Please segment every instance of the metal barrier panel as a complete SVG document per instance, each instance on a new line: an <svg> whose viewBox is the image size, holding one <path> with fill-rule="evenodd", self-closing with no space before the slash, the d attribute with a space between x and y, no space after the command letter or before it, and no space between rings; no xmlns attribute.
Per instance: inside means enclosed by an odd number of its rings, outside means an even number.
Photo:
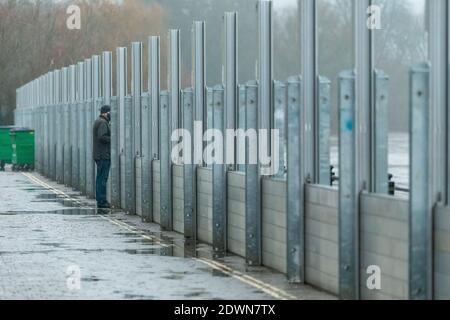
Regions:
<svg viewBox="0 0 450 320"><path fill-rule="evenodd" d="M112 110L112 100L111 102L112 94L112 52L108 51L104 51L102 54L102 63L100 67L100 57L96 56L93 57L94 69L93 79L94 83L94 93L93 91L94 99L97 97L102 100L101 101L102 104L110 105ZM107 199L109 200L113 207L119 207L120 201L119 196L113 194L113 188L116 188L116 190L120 190L120 185L118 184L114 187L112 182L113 178L112 170L110 173L110 179L108 180L107 191ZM115 141L111 140L111 148L113 148L113 144L117 144L117 140ZM98 116L99 110L95 110L94 119ZM114 161L118 162L118 158L112 159L111 160L111 167ZM102 93L102 98L99 97L101 91ZM117 152L119 146L115 146ZM117 163L115 167L119 168ZM117 121L116 122L116 126L118 126ZM110 130L113 130L112 126ZM117 197L113 199L115 195ZM97 72L98 74L98 80L97 77Z"/></svg>
<svg viewBox="0 0 450 320"><path fill-rule="evenodd" d="M212 222L213 226L213 248L215 257L223 257L226 255L227 247L227 186L226 178L227 174L227 167L225 164L225 148L224 143L225 127L224 108L225 110L224 99L224 88L222 85L214 86L213 93L213 126L217 134L222 134L222 141L218 140L216 136L214 138L215 148L214 150L216 161L221 161L220 163L214 162L212 166L213 183L212 198L213 206L212 210L213 220Z"/></svg>
<svg viewBox="0 0 450 320"><path fill-rule="evenodd" d="M171 119L170 114L169 94L167 91L163 91L160 98L161 110L161 115L160 150L160 214L161 228L164 230L171 231L173 226L172 209L172 171L171 148Z"/></svg>
<svg viewBox="0 0 450 320"><path fill-rule="evenodd" d="M93 91L93 59L85 59L85 95L84 126L85 132L84 147L85 153L81 155L84 156L85 172L85 192L87 196L93 198L94 196L94 179L93 144L93 128L92 130L93 122L93 110L94 106Z"/></svg>
<svg viewBox="0 0 450 320"><path fill-rule="evenodd" d="M375 178L374 185L374 192L379 193L388 194L389 185L388 172L388 126L389 122L388 115L388 92L389 78L382 70L375 71L374 90L375 99L374 104L374 115L375 119L374 124L374 139L373 143L375 152L374 156L375 160L372 169L376 171L371 175Z"/></svg>
<svg viewBox="0 0 450 320"><path fill-rule="evenodd" d="M194 105L194 121L201 122L202 128L197 134L197 129L193 133L194 137L193 138L195 142L199 141L202 145L202 147L197 149L204 150L205 142L196 135L199 134L203 135L203 134L210 124L205 118L211 114L209 111L209 102L206 97L207 93L206 84L206 43L205 45L206 37L205 33L206 31L204 21L193 21L192 36L193 50L192 54L193 64L193 77ZM196 158L200 160L198 165L203 165L203 157L197 157L201 154L199 153ZM211 98L212 96L212 90L211 92Z"/></svg>
<svg viewBox="0 0 450 320"><path fill-rule="evenodd" d="M197 236L197 224L196 195L196 190L195 165L193 159L194 155L192 138L192 134L194 131L194 96L192 88L184 89L182 93L183 121L183 127L191 136L191 141L184 141L183 155L185 162L183 166L183 172L184 184L183 188L184 196L184 236L195 243ZM190 162L187 162L186 158L190 158ZM190 152L189 155L186 153Z"/></svg>
<svg viewBox="0 0 450 320"><path fill-rule="evenodd" d="M56 181L61 184L64 183L64 153L65 131L64 125L65 111L64 109L65 105L61 102L57 107L57 134L58 138L57 145L56 168Z"/></svg>
<svg viewBox="0 0 450 320"><path fill-rule="evenodd" d="M118 113L118 145L119 155L120 189L120 203L122 208L126 208L126 188L125 159L126 155L125 150L125 116L126 118L125 109L125 97L128 91L127 82L127 48L117 48L116 52L117 64L116 68L117 78L116 84L117 84Z"/></svg>
<svg viewBox="0 0 450 320"><path fill-rule="evenodd" d="M53 180L54 180L56 175L54 170L56 165L55 142L55 136L56 130L55 126L56 122L55 115L56 109L54 104L53 104L48 107L48 115L49 123L48 121L49 129L48 127L49 133L49 138L48 136L49 142L49 168L48 177Z"/></svg>
<svg viewBox="0 0 450 320"><path fill-rule="evenodd" d="M255 141L247 141L246 146L246 190L245 194L246 200L246 260L249 265L260 265L262 260L261 253L261 184L258 147L259 140L257 136ZM249 81L246 86L246 128L251 129L258 130L258 85L256 81ZM250 164L249 157L256 154L256 164Z"/></svg>
<svg viewBox="0 0 450 320"><path fill-rule="evenodd" d="M272 128L273 118L272 95L272 84L273 62L273 34L272 30L273 26L272 7L272 1L258 1L258 37L259 51L258 68L259 80L258 101L259 105L258 120L258 129L268 129L267 135L268 137L267 141L272 141L270 129ZM267 149L267 154L271 154L271 144L268 143Z"/></svg>
<svg viewBox="0 0 450 320"><path fill-rule="evenodd" d="M433 215L430 211L429 204L429 188L430 178L428 169L430 160L429 153L429 129L430 110L429 106L430 100L430 66L426 64L421 64L412 68L410 75L410 155L411 162L410 166L410 223L409 230L410 234L409 261L409 299L428 299L432 294L429 290L432 277L430 264L432 257L432 242Z"/></svg>
<svg viewBox="0 0 450 320"><path fill-rule="evenodd" d="M85 190L87 196L91 198L95 198L95 188L94 186L95 182L94 175L95 169L95 165L93 159L93 112L95 104L94 99L90 99L86 102L85 117L85 126L86 134L85 147L86 179L86 186Z"/></svg>
<svg viewBox="0 0 450 320"><path fill-rule="evenodd" d="M319 157L318 158L319 163L318 170L318 183L322 185L331 185L330 155L330 133L331 119L330 115L331 111L330 98L331 83L328 78L319 76L318 79L318 95L317 99L318 107L318 118L317 122L318 126L318 145L317 145Z"/></svg>
<svg viewBox="0 0 450 320"><path fill-rule="evenodd" d="M274 81L274 87L273 91L274 97L274 125L273 129L278 130L280 139L279 146L279 153L278 157L279 161L279 171L274 173L274 176L281 177L285 176L286 170L286 163L285 138L286 140L285 126L286 116L285 118L286 106L286 87L283 83L278 81Z"/></svg>
<svg viewBox="0 0 450 320"><path fill-rule="evenodd" d="M79 103L79 135L78 139L79 153L79 189L84 195L86 192L86 145L85 147L86 139L86 103L87 102L83 101Z"/></svg>
<svg viewBox="0 0 450 320"><path fill-rule="evenodd" d="M146 93L141 96L142 116L142 152L141 185L142 213L142 217L143 221L150 222L152 221L152 198L153 192L152 185L152 166L151 123L151 99L150 94Z"/></svg>
<svg viewBox="0 0 450 320"><path fill-rule="evenodd" d="M339 77L339 176L340 174L339 185L339 293L341 298L348 299L357 299L359 295L359 211L357 205L357 187L355 179L355 119L355 76L354 71L343 71Z"/></svg>
<svg viewBox="0 0 450 320"><path fill-rule="evenodd" d="M72 156L70 144L71 144L71 127L73 126L73 122L71 121L70 112L70 104L66 103L63 105L64 127L64 157L63 155L64 161L64 184L67 186L71 185L72 181Z"/></svg>
<svg viewBox="0 0 450 320"><path fill-rule="evenodd" d="M238 113L237 128L241 130L246 130L246 120L245 116L246 110L246 90L245 85L238 85ZM236 156L238 165L237 166L237 171L245 172L245 141L241 141L237 140Z"/></svg>
<svg viewBox="0 0 450 320"><path fill-rule="evenodd" d="M132 213L137 214L137 209L142 207L142 202L138 203L138 198L142 201L141 194L142 190L141 179L135 176L137 172L136 168L140 165L142 171L141 143L141 124L142 114L141 105L142 83L142 42L132 42L132 55L131 59L132 65L131 75L132 79L131 83L132 101L132 135L131 139L132 143L132 152L134 165L132 168L132 186L134 190L134 196L133 198L135 202ZM137 196L139 192L139 197L135 196Z"/></svg>
<svg viewBox="0 0 450 320"><path fill-rule="evenodd" d="M304 246L304 220L304 188L302 166L300 154L302 149L300 140L301 118L301 92L302 88L301 77L291 77L287 83L287 110L286 114L287 132L287 153L288 157L287 162L287 195L286 199L287 203L287 276L289 281L294 282L304 282L305 277Z"/></svg>
<svg viewBox="0 0 450 320"><path fill-rule="evenodd" d="M237 120L238 78L238 12L224 12L224 32L225 44L224 55L225 53L224 62L224 68L225 100L225 128L230 129L235 129L237 125ZM233 155L234 165L227 164L230 170L234 170L237 168L236 163L236 144L234 144ZM226 141L225 137L225 146L226 146L235 141ZM229 157L225 152L225 158Z"/></svg>
<svg viewBox="0 0 450 320"><path fill-rule="evenodd" d="M49 106L45 104L44 109L44 123L43 127L44 133L44 169L43 171L44 175L48 177L49 173L50 161L50 150L49 143L50 127L49 112L50 114Z"/></svg>
<svg viewBox="0 0 450 320"><path fill-rule="evenodd" d="M149 80L150 82L148 87L150 91L151 99L151 148L152 159L159 159L159 136L160 128L159 124L160 100L160 38L157 36L153 36L149 38Z"/></svg>
<svg viewBox="0 0 450 320"><path fill-rule="evenodd" d="M116 208L120 208L120 183L120 156L118 140L119 130L118 119L118 102L117 97L112 97L110 103L111 101L111 174L110 172L111 180L111 204Z"/></svg>
<svg viewBox="0 0 450 320"><path fill-rule="evenodd" d="M72 163L72 174L71 185L74 189L78 189L79 173L79 169L78 162L79 164L78 151L78 136L79 138L78 130L79 126L78 115L78 104L74 102L70 105L71 114L70 119L73 123L71 126L71 141Z"/></svg>
<svg viewBox="0 0 450 320"><path fill-rule="evenodd" d="M134 157L132 152L133 146L132 138L133 132L133 127L132 108L133 108L131 96L125 96L124 114L125 116L124 120L125 130L124 137L125 143L124 154L123 158L125 162L124 168L125 170L125 208L128 213L135 213L135 190L134 179L133 175L135 171L135 164Z"/></svg>
<svg viewBox="0 0 450 320"><path fill-rule="evenodd" d="M205 133L205 129L208 130L213 129L213 117L214 113L213 104L213 88L209 87L208 86L205 90L206 100L206 114L204 120L207 124L203 123L203 134ZM202 163L208 167L211 168L211 164L204 164L204 160L202 156ZM205 150L206 145L204 141L201 150ZM196 135L196 129L193 134ZM199 141L194 138L195 142ZM200 149L198 152L199 152L200 155Z"/></svg>

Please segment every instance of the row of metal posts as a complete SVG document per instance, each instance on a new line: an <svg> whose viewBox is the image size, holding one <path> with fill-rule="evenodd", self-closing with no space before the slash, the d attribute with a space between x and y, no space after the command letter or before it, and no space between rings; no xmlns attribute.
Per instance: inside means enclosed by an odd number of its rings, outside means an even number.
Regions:
<svg viewBox="0 0 450 320"><path fill-rule="evenodd" d="M136 212L136 191L135 170L139 163L142 169L142 211L144 219L152 222L152 160L160 159L161 191L161 225L164 230L172 230L172 185L171 132L176 128L184 128L194 133L194 144L202 138L195 135L194 121L203 121L202 133L211 126L217 129L251 128L258 129L283 128L287 137L287 277L292 282L305 282L304 197L304 183L329 182L329 151L327 143L329 132L330 82L318 76L317 65L316 21L317 9L315 0L302 0L300 8L302 25L301 42L302 77L290 77L285 84L272 81L272 2L259 1L259 40L258 79L239 86L237 79L237 13L225 13L225 69L224 84L207 89L205 78L205 22L193 22L193 46L194 74L191 88L180 90L180 30L170 30L169 36L168 90L160 92L160 46L158 37L149 38L149 94L142 94L142 43L132 43L132 87L130 96L127 87L127 48L117 48L117 97L112 97L111 82L111 53L103 52L103 103L112 105L112 139L111 200L113 204L132 213ZM387 92L387 77L373 67L372 31L366 28L366 10L371 0L354 1L356 41L356 70L342 73L340 79L340 139L339 276L340 294L342 298L359 298L359 196L362 191L383 192L387 186L387 128L386 124ZM67 99L61 102L66 103L64 123L64 173L70 172L63 182L81 190L88 175L80 175L85 158L80 157L83 146L79 145L82 127L78 103L94 98L80 81L88 72L80 65L62 69L63 88L67 85ZM246 260L249 265L261 265L261 165L237 165L238 170L245 170L246 200ZM227 166L213 164L213 246L216 256L223 256L226 251L226 178ZM185 236L195 241L197 208L196 197L196 170L201 162L184 166L184 208ZM426 246L412 240L423 239L430 240L430 233L424 238L423 228L429 227L430 200L427 211L417 210L418 204L412 204L411 234L412 246L410 259L412 270L421 261L416 254L415 248ZM48 153L49 123L44 108L37 108L38 145L44 147L45 152L38 152L39 169L48 173ZM428 297L430 292L423 287L424 283L429 285L429 278L422 275L430 270L421 268L409 276L420 284L410 285L411 297ZM51 103L47 96L41 97L46 81L37 81L33 86L37 100L27 105L44 106ZM445 2L438 0L432 4L433 11L447 12ZM280 110L285 110L285 124L284 128L274 115ZM444 50L432 36L432 53ZM426 227L414 228L423 218L427 218ZM420 160L412 157L412 171ZM245 149L248 159L251 145L246 144ZM98 115L100 99L93 112ZM433 24L436 30L443 19L439 20ZM235 157L243 151L238 145ZM434 143L433 150L442 154ZM423 184L420 188L428 188L430 184ZM430 59L440 65L438 58ZM90 127L83 127L86 133Z"/></svg>
<svg viewBox="0 0 450 320"><path fill-rule="evenodd" d="M205 73L205 22L194 22L193 34L194 52L194 76L192 89L180 90L180 30L170 30L169 38L168 90L160 92L159 77L159 37L151 37L149 41L149 97L142 95L142 43L132 43L132 96L127 89L127 48L117 48L117 98L111 96L111 53L103 52L103 99L99 98L98 62L85 61L62 69L63 102L64 106L63 182L85 193L90 189L92 159L87 149L91 149L89 129L90 115L97 116L99 106L103 103L112 105L111 200L114 205L135 214L136 208L136 191L135 170L137 162L142 160L143 169L142 199L149 199L143 207L143 216L147 221L152 221L152 180L150 167L153 159L160 159L161 183L161 225L164 230L172 230L172 182L170 178L172 165L170 137L172 130L181 126L194 131L194 143L203 137L197 137L193 121L203 121L202 134L207 128L226 129L269 129L274 127L284 130L280 120L274 121L273 116L274 112L283 113L284 105L288 103L289 141L291 147L287 157L291 167L288 172L288 198L300 199L295 210L288 210L288 278L292 281L304 281L302 267L303 245L302 189L300 140L294 137L301 137L302 83L299 77L290 78L286 85L272 81L272 2L262 0L259 4L259 81L248 81L245 85L237 85L237 13L225 13L226 46L225 65L225 86L206 88ZM257 165L239 165L237 169L246 171L246 259L249 265L261 265L261 167ZM213 188L213 245L216 256L223 256L226 251L226 176L227 166L216 164L212 168L214 177ZM195 241L196 235L196 169L201 163L184 166L185 236ZM46 142L51 134L41 128L49 129L51 121L39 124L38 146L43 146L45 151L37 153L44 156L39 161L41 172L47 173L48 147ZM36 106L46 105L47 101L38 101L30 104ZM144 146L141 153L141 128L144 133ZM243 150L238 146L234 155L240 157ZM91 114L89 106L93 101L97 102ZM248 143L245 148L248 159L250 150ZM91 71L94 75L93 85L88 84L91 80ZM284 151L281 147L280 159L284 159ZM202 159L202 155L193 155L193 159ZM40 121L48 121L44 113ZM151 125L151 141L147 141ZM329 110L324 109L324 114L329 114Z"/></svg>
<svg viewBox="0 0 450 320"><path fill-rule="evenodd" d="M409 244L409 298L414 299L433 299L433 245L434 239L433 226L433 216L438 205L448 205L450 194L448 169L449 155L448 139L450 131L448 105L449 100L448 87L448 66L450 62L448 44L450 37L449 4L446 0L427 1L427 12L429 24L429 56L430 64L422 64L412 67L410 78L410 147ZM340 77L340 162L340 207L339 211L340 249L340 295L345 298L359 298L359 196L362 190L381 193L385 191L387 115L387 77L381 72L376 72L373 63L373 31L366 27L366 10L372 4L372 0L364 0L355 2L356 62L356 73L349 71L342 73Z"/></svg>

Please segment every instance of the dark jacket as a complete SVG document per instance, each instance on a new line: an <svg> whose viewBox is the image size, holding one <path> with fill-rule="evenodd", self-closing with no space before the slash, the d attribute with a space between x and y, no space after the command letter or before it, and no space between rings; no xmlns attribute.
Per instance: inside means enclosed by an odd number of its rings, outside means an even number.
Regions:
<svg viewBox="0 0 450 320"><path fill-rule="evenodd" d="M111 134L110 125L108 121L101 116L95 121L93 128L93 154L94 160L110 160L111 158L110 153L111 155Z"/></svg>

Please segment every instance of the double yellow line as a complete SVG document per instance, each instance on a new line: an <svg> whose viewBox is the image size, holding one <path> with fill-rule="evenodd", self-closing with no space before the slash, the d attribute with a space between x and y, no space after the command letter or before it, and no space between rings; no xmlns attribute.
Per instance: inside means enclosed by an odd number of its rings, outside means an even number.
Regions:
<svg viewBox="0 0 450 320"><path fill-rule="evenodd" d="M195 258L193 259L204 264L215 270L219 271L246 284L258 289L267 294L277 299L284 300L295 300L297 297L281 289L257 279L253 277L233 269L230 267L224 264L214 260L206 258ZM124 222L116 219L101 215L98 216L130 232L138 235L145 239L150 240L163 247L167 247L171 245L162 243L160 238L152 235L148 235L143 233L135 227ZM83 203L60 190L57 189L29 173L21 173L35 183L42 186L56 194L83 206Z"/></svg>

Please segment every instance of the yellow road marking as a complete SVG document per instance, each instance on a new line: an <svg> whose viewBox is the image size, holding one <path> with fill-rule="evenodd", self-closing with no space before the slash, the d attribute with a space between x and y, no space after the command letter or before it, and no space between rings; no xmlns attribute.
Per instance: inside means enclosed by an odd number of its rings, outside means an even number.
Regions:
<svg viewBox="0 0 450 320"><path fill-rule="evenodd" d="M256 288L277 299L285 300L298 299L295 296L283 290L250 276L233 269L232 268L221 263L207 258L192 258L195 260L207 265L212 268L232 277L246 284ZM169 245L160 242L158 237L144 234L134 227L125 222L112 218L100 215L100 217L126 230L141 236L141 237L154 242L162 246L168 247ZM84 204L77 199L73 198L62 191L55 188L31 174L27 173L21 173L34 182L48 189L56 194L61 195L67 199L82 205Z"/></svg>
<svg viewBox="0 0 450 320"><path fill-rule="evenodd" d="M98 215L102 218L114 224L140 236L145 239L153 241L158 244L164 247L169 247L169 245L160 242L159 238L154 236L142 234L142 232L137 230L138 229L126 223L119 221L116 219ZM21 173L26 176L35 182L55 193L63 196L67 199L82 205L83 203L77 199L73 198L64 192L53 187L33 175L26 173Z"/></svg>
<svg viewBox="0 0 450 320"><path fill-rule="evenodd" d="M225 269L215 264L212 260L203 258L194 258L194 259L207 265L212 268L232 277L240 281L258 289L273 297L277 299L284 300L297 299L296 297L278 288L276 293L273 289L271 285L262 282L252 277L248 276L244 277L243 274L237 271L230 268ZM264 283L262 285L258 283Z"/></svg>
<svg viewBox="0 0 450 320"><path fill-rule="evenodd" d="M281 289L264 282L246 274L240 272L224 264L217 261L205 258L201 258L197 260L204 260L201 262L207 262L211 264L224 271L225 272L232 273L249 281L251 281L261 286L266 288L271 291L283 296L287 299L296 299L298 298L293 295L292 295Z"/></svg>

